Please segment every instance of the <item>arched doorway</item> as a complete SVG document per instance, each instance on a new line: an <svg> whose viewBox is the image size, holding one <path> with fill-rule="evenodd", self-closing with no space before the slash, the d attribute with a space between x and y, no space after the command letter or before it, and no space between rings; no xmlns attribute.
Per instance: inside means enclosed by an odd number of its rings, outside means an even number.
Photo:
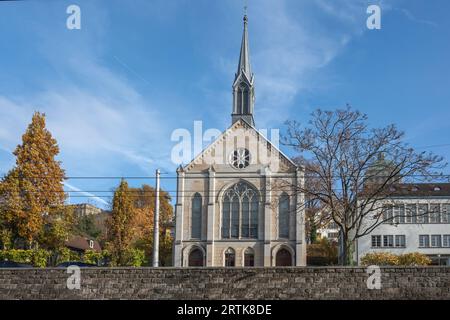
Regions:
<svg viewBox="0 0 450 320"><path fill-rule="evenodd" d="M190 252L188 262L188 266L193 267L204 266L204 260L203 253L200 249L196 248Z"/></svg>
<svg viewBox="0 0 450 320"><path fill-rule="evenodd" d="M281 248L276 254L276 266L292 266L292 256L290 252L286 249L285 248Z"/></svg>

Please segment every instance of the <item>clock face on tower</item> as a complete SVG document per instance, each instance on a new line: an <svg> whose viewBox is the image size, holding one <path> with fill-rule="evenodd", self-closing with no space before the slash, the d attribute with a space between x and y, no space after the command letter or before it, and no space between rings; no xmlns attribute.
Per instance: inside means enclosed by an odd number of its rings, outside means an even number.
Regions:
<svg viewBox="0 0 450 320"><path fill-rule="evenodd" d="M250 153L247 149L243 148L239 148L235 150L230 154L230 163L234 168L239 169L243 169L247 167L250 163L251 158Z"/></svg>

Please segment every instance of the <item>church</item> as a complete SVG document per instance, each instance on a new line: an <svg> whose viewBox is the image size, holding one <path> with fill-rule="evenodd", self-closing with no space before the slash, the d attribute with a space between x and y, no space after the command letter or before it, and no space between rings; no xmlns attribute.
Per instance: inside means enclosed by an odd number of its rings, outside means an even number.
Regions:
<svg viewBox="0 0 450 320"><path fill-rule="evenodd" d="M177 171L177 190L175 212L175 235L173 257L174 267L206 267L306 266L305 219L304 194L295 191L304 186L304 168L297 165L285 155L260 132L255 128L254 115L255 94L254 77L251 69L248 33L248 19L245 14L243 33L238 68L232 87L233 91L233 104L231 116L231 125L187 165L179 167Z"/></svg>

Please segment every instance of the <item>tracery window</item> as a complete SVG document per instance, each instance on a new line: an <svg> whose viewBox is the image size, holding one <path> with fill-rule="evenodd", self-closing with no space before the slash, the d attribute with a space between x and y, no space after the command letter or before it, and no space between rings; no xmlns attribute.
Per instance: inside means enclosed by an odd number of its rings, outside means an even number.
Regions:
<svg viewBox="0 0 450 320"><path fill-rule="evenodd" d="M227 190L224 195L222 209L222 239L235 239L246 238L257 239L259 203L257 191L248 184L244 182L239 182Z"/></svg>

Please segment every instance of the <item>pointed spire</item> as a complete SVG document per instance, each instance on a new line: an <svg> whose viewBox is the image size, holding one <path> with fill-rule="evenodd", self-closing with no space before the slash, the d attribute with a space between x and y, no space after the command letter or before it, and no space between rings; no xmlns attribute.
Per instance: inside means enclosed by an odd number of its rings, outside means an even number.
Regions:
<svg viewBox="0 0 450 320"><path fill-rule="evenodd" d="M248 24L248 18L246 14L245 14L243 19L244 23L244 29L242 38L240 54L238 68L236 75L236 78L240 73L242 70L246 75L248 79L251 79L252 75L251 71L250 56L249 47L248 34L248 30L247 26Z"/></svg>
<svg viewBox="0 0 450 320"><path fill-rule="evenodd" d="M241 46L238 68L233 85L233 100L232 123L234 123L240 119L244 120L250 125L254 126L254 121L253 116L255 95L254 97L254 79L251 68L248 34L248 19L246 14L243 15L244 27Z"/></svg>

